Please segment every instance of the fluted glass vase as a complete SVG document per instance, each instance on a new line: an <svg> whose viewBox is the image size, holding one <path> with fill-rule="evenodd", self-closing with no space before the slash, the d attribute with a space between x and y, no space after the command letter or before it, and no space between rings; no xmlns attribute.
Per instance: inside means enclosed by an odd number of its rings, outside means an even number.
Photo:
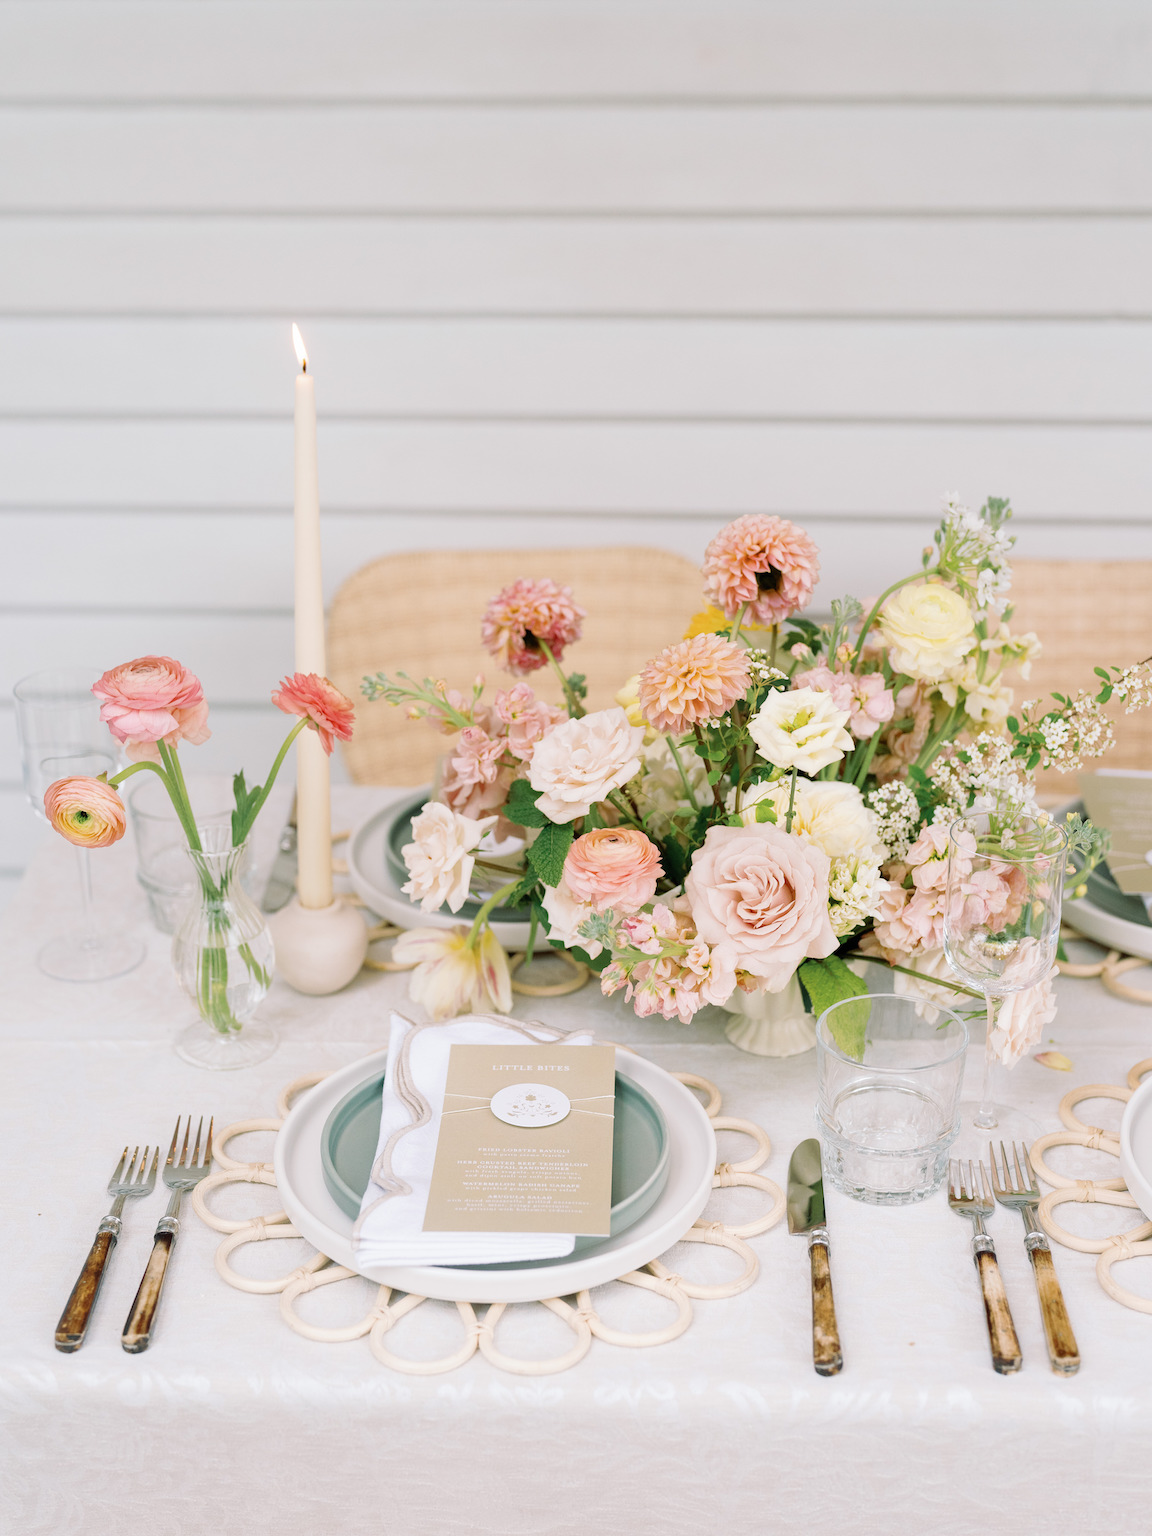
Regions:
<svg viewBox="0 0 1152 1536"><path fill-rule="evenodd" d="M240 1068L261 1061L274 1051L278 1038L268 1025L253 1021L253 1016L271 986L275 949L263 915L239 881L246 845L222 847L227 828L201 828L203 851L187 850L197 877L196 888L174 935L172 957L181 985L196 1004L202 1020L182 1031L174 1043L178 1055L196 1065L212 1069Z"/></svg>

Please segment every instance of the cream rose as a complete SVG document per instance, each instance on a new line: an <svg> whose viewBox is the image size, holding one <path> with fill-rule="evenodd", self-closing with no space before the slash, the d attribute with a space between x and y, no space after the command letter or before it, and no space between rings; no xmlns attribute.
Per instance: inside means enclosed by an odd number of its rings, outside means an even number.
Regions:
<svg viewBox="0 0 1152 1536"><path fill-rule="evenodd" d="M836 781L824 782L797 779L791 833L814 845L833 859L852 856L881 858L885 850L879 838L876 815L865 804L861 791L853 785ZM769 802L776 811L776 826L784 830L791 786L790 779L752 786L742 794L741 819L746 826L758 825L757 806Z"/></svg>
<svg viewBox="0 0 1152 1536"><path fill-rule="evenodd" d="M475 861L472 854L486 832L498 819L494 816L475 819L459 814L440 802L428 802L412 823L413 841L403 848L402 855L411 879L400 888L426 911L434 911L446 904L453 913L458 911L467 897Z"/></svg>
<svg viewBox="0 0 1152 1536"><path fill-rule="evenodd" d="M768 824L745 828L712 827L694 858L684 886L698 936L714 948L721 962L762 979L768 992L782 991L803 959L827 957L836 949L838 942L828 917L829 859L822 851Z"/></svg>
<svg viewBox="0 0 1152 1536"><path fill-rule="evenodd" d="M580 926L594 915L595 909L591 903L579 901L562 879L556 887L545 887L542 902L548 921L548 939L563 944L566 948L579 947L593 959L601 953L603 946L598 942L588 940L579 933Z"/></svg>
<svg viewBox="0 0 1152 1536"><path fill-rule="evenodd" d="M957 668L976 643L974 618L966 602L951 589L938 583L920 582L901 588L887 600L877 622L887 646L893 671L921 681L937 682Z"/></svg>
<svg viewBox="0 0 1152 1536"><path fill-rule="evenodd" d="M614 707L564 721L552 729L534 749L528 781L540 794L537 807L555 823L566 824L587 813L593 804L602 800L614 789L628 782L640 770L644 728L631 726L623 708Z"/></svg>
<svg viewBox="0 0 1152 1536"><path fill-rule="evenodd" d="M849 710L837 708L830 693L803 688L787 692L772 691L747 726L761 756L775 767L812 774L837 761L854 748L854 740L845 728L849 715Z"/></svg>

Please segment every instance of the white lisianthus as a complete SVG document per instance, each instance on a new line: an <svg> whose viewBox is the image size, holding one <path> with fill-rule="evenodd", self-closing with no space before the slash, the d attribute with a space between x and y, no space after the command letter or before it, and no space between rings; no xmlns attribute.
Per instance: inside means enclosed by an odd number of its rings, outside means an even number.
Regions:
<svg viewBox="0 0 1152 1536"><path fill-rule="evenodd" d="M562 943L566 948L579 947L593 959L600 954L603 946L598 942L587 939L578 933L580 926L596 913L592 903L581 903L572 893L562 879L556 887L545 887L542 903L548 920L548 940Z"/></svg>
<svg viewBox="0 0 1152 1536"><path fill-rule="evenodd" d="M467 898L475 860L472 855L485 833L497 820L496 816L474 819L455 812L440 802L427 802L412 824L413 840L401 852L411 879L401 887L402 892L418 902L424 911L434 911L446 904L453 913L457 912Z"/></svg>
<svg viewBox="0 0 1152 1536"><path fill-rule="evenodd" d="M595 802L604 800L611 791L628 782L641 769L640 751L644 736L644 728L631 726L624 709L618 706L564 721L550 730L536 746L530 767L529 782L540 793L537 808L554 823L566 824L587 813Z"/></svg>
<svg viewBox="0 0 1152 1536"><path fill-rule="evenodd" d="M880 875L880 859L850 855L832 859L829 878L829 915L835 935L840 939L852 933L868 919L878 916L881 897L889 883Z"/></svg>
<svg viewBox="0 0 1152 1536"><path fill-rule="evenodd" d="M785 770L795 768L808 775L838 761L855 747L855 741L845 728L850 712L836 707L829 693L806 688L785 692L772 690L748 725L748 732L762 757L774 766Z"/></svg>
<svg viewBox="0 0 1152 1536"><path fill-rule="evenodd" d="M919 582L901 588L888 599L879 617L878 624L889 651L889 658L893 671L921 681L937 682L955 669L976 644L975 624L969 605L953 590L939 583Z"/></svg>
<svg viewBox="0 0 1152 1536"><path fill-rule="evenodd" d="M822 782L797 779L790 832L819 848L832 859L854 857L879 860L884 853L876 815L865 804L861 791L853 785L837 781ZM741 818L744 825L755 825L758 818L757 807L764 802L770 803L776 811L776 825L784 829L791 789L790 778L753 786L743 792ZM729 796L729 809L734 810L735 792Z"/></svg>

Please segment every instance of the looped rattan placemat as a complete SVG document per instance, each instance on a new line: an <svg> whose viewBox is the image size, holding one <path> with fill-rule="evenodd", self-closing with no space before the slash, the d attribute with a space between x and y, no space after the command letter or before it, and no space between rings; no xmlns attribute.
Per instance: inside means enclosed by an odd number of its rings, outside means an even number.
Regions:
<svg viewBox="0 0 1152 1536"><path fill-rule="evenodd" d="M785 1211L785 1196L777 1185L757 1172L772 1152L767 1132L752 1121L720 1115L721 1091L708 1080L690 1073L671 1074L706 1097L705 1108L716 1130L743 1133L755 1144L750 1157L717 1166L712 1188L743 1186L758 1190L768 1198L768 1210L751 1220L735 1225L699 1219L679 1241L723 1247L737 1254L744 1264L739 1277L721 1284L701 1285L673 1272L658 1259L618 1277L618 1282L653 1293L676 1304L676 1319L663 1327L644 1332L627 1332L611 1327L599 1316L588 1290L578 1292L575 1306L558 1296L538 1303L562 1319L575 1335L571 1349L552 1359L517 1358L501 1351L495 1333L508 1304L490 1303L481 1318L472 1302L455 1303L464 1332L460 1346L444 1357L422 1361L401 1356L386 1348L387 1335L399 1320L422 1305L427 1297L396 1293L382 1284L370 1310L356 1322L342 1327L320 1327L302 1320L295 1302L306 1293L358 1277L319 1252L287 1274L264 1280L241 1276L230 1266L231 1253L250 1243L301 1236L283 1211L244 1220L229 1220L214 1213L207 1202L212 1191L226 1185L246 1183L276 1187L271 1163L235 1160L226 1150L230 1140L252 1131L277 1132L295 1097L324 1078L323 1072L295 1080L280 1094L277 1117L237 1121L217 1133L213 1160L223 1169L197 1184L191 1202L206 1225L225 1235L214 1258L217 1272L232 1288L254 1295L280 1294L280 1317L298 1334L315 1342L340 1343L367 1337L372 1354L385 1366L408 1375L436 1375L459 1368L478 1352L502 1370L527 1377L554 1374L580 1363L595 1339L618 1347L641 1348L669 1343L684 1333L693 1320L693 1302L729 1299L750 1287L759 1275L759 1259L748 1241L775 1226Z"/></svg>

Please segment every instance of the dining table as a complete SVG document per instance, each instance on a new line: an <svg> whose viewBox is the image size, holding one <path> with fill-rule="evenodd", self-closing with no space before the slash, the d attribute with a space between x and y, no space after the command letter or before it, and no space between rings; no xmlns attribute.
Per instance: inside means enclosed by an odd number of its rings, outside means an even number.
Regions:
<svg viewBox="0 0 1152 1536"><path fill-rule="evenodd" d="M0 923L0 1138L5 1242L0 1288L0 1529L9 1536L239 1536L243 1533L385 1533L389 1536L632 1536L642 1532L859 1536L1087 1536L1146 1531L1152 1430L1152 1318L1110 1300L1097 1282L1094 1256L1052 1245L1083 1365L1071 1378L1051 1372L1020 1219L1000 1208L989 1218L1025 1361L1016 1376L993 1372L967 1222L950 1212L943 1192L908 1207L878 1207L827 1190L832 1272L845 1367L828 1379L813 1372L808 1252L782 1221L750 1242L761 1264L756 1282L735 1297L694 1302L691 1326L670 1344L632 1349L597 1340L574 1368L535 1378L506 1373L478 1353L453 1372L422 1377L388 1369L361 1340L319 1344L285 1327L276 1295L248 1295L223 1283L212 1262L221 1238L186 1208L151 1348L130 1356L119 1335L150 1250L163 1192L131 1205L83 1349L66 1355L53 1348L54 1326L107 1204L105 1185L124 1144L166 1144L178 1115L214 1116L216 1126L273 1115L280 1090L303 1075L330 1072L385 1046L394 1006L420 1018L403 973L366 970L334 996L302 996L277 979L260 1009L281 1042L271 1058L240 1071L208 1072L178 1059L170 1041L195 1015L170 966L171 939L151 927L129 839L91 857L100 915L146 938L143 965L116 980L77 985L40 974L37 949L73 917L73 850L46 833ZM594 981L568 996L514 998L513 1014L625 1044L670 1071L698 1074L720 1089L723 1114L756 1122L772 1141L762 1173L783 1187L793 1147L815 1133L816 1051L776 1060L743 1053L724 1037L725 1013L706 1008L689 1024L636 1016L623 996L602 997ZM1001 1088L1048 1131L1063 1093L1079 1083L1123 1083L1131 1065L1152 1053L1152 1009L1109 994L1097 979L1059 978L1059 1010L1044 1039L1073 1062L1070 1074L1024 1058ZM502 1347L522 1357L559 1355L573 1342L564 1322L534 1302L512 1306L500 1323ZM453 1303L429 1301L396 1326L389 1348L414 1357L452 1352L462 1325ZM612 1283L594 1293L602 1316L624 1330L658 1329L671 1320L666 1298ZM672 1272L718 1284L741 1266L732 1252L678 1244L663 1260ZM375 1287L358 1279L306 1300L324 1322L347 1322L371 1306ZM232 1258L243 1274L284 1273L312 1252L302 1240L254 1245ZM334 824L349 828L407 790L340 785L333 788ZM761 1191L717 1189L704 1219L746 1221L765 1207ZM231 1215L274 1211L276 1190L240 1185L217 1191L214 1208ZM288 803L279 790L257 826L256 864L267 869ZM1101 1233L1135 1225L1139 1212L1081 1208L1061 1219L1095 1221ZM1117 1272L1123 1283L1152 1296L1152 1267L1128 1261ZM236 1156L270 1159L270 1132L231 1145ZM720 1157L737 1160L750 1150L739 1132L718 1132ZM1103 1101L1083 1108L1114 1128L1123 1106ZM968 1063L968 1091L978 1087L978 1039ZM1095 1152L1099 1177L1115 1175L1115 1160Z"/></svg>

